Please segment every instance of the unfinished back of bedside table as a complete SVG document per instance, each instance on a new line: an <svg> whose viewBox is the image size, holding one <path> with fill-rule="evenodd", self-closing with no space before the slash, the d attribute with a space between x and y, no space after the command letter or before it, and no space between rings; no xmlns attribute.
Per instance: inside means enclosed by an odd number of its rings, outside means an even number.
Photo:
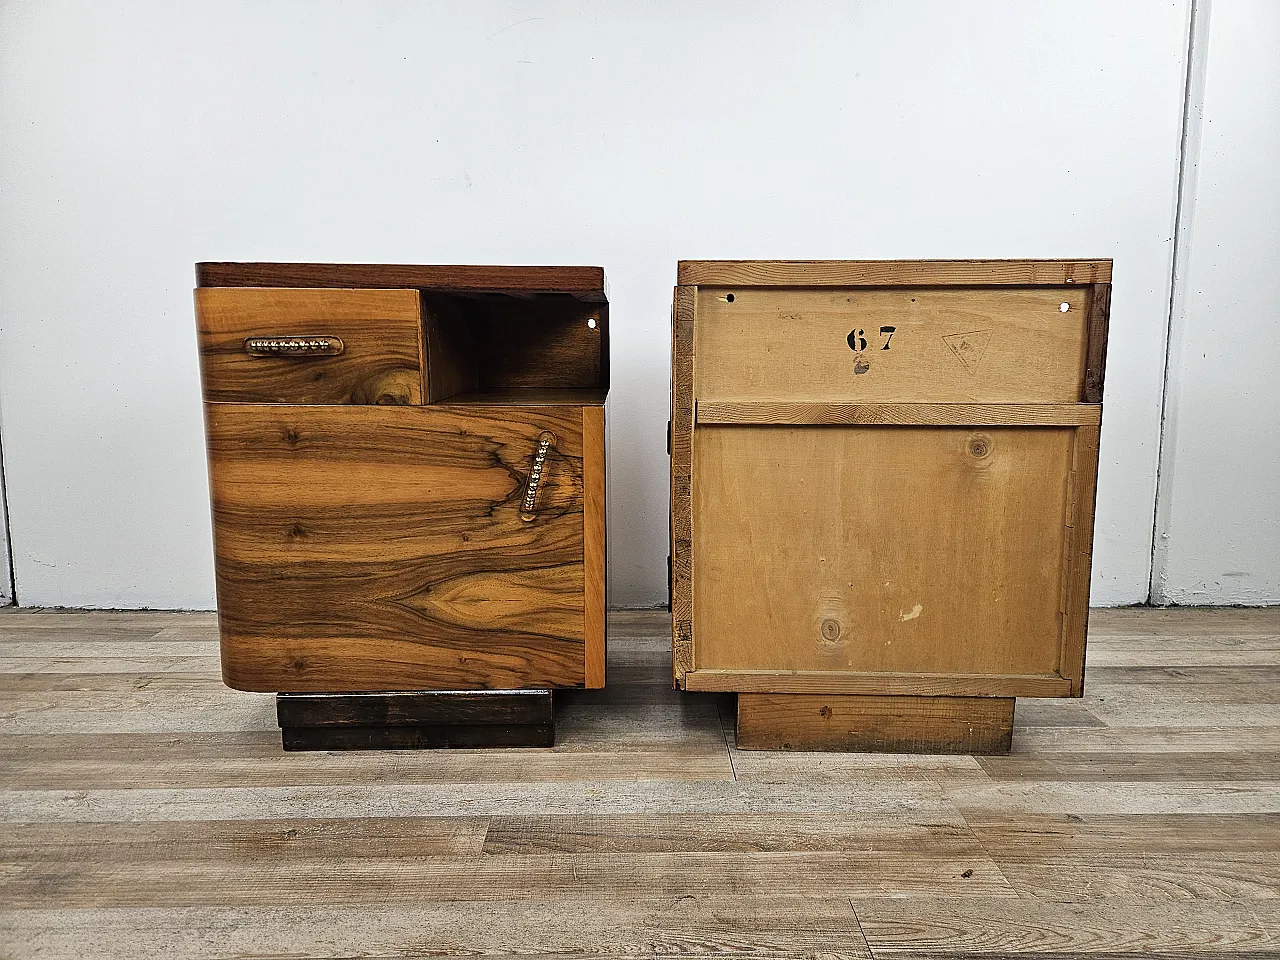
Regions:
<svg viewBox="0 0 1280 960"><path fill-rule="evenodd" d="M739 739L744 745L887 749L1007 749L1014 697L1081 695L1110 275L1110 261L682 262L674 307L672 454L672 591L674 679L685 690L739 691Z"/></svg>

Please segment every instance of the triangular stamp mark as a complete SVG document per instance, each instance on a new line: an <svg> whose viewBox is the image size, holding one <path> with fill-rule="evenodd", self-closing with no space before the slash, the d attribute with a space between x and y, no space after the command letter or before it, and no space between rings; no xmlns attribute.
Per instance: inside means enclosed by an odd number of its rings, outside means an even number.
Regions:
<svg viewBox="0 0 1280 960"><path fill-rule="evenodd" d="M969 373L975 373L984 355L991 338L990 330L982 330L966 333L960 333L943 336L943 340L949 348Z"/></svg>

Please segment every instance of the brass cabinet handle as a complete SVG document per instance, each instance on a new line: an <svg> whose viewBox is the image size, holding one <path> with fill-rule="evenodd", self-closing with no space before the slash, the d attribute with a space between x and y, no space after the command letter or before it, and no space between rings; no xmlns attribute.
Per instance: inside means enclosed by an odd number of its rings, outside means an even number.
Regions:
<svg viewBox="0 0 1280 960"><path fill-rule="evenodd" d="M290 336L288 337L251 337L244 341L244 351L254 357L297 357L336 356L344 351L344 343L340 338L331 336Z"/></svg>
<svg viewBox="0 0 1280 960"><path fill-rule="evenodd" d="M556 436L549 431L545 431L540 434L523 501L520 516L522 520L528 522L536 519L535 504L544 466L548 453L553 449L556 442Z"/></svg>

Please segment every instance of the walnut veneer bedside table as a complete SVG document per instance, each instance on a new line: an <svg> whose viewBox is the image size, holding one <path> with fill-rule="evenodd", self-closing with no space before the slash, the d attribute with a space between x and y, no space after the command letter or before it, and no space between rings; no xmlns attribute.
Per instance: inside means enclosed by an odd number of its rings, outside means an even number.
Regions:
<svg viewBox="0 0 1280 960"><path fill-rule="evenodd" d="M236 689L276 692L285 749L319 749L551 744L553 737L552 689L603 687L605 666L605 401L609 383L608 308L602 268L545 267L204 263L197 265L196 308L204 390L223 677Z"/></svg>

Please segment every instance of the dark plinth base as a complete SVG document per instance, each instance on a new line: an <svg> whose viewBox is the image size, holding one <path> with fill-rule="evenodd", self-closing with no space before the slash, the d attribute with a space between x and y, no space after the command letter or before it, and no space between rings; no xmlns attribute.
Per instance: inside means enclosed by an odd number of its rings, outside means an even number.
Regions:
<svg viewBox="0 0 1280 960"><path fill-rule="evenodd" d="M555 741L551 690L522 690L514 691L423 691L352 693L277 694L277 715L285 751L510 747L551 747Z"/></svg>
<svg viewBox="0 0 1280 960"><path fill-rule="evenodd" d="M1011 746L1015 698L762 694L740 693L738 699L736 740L739 748L749 750L785 750L999 755L1009 753Z"/></svg>

